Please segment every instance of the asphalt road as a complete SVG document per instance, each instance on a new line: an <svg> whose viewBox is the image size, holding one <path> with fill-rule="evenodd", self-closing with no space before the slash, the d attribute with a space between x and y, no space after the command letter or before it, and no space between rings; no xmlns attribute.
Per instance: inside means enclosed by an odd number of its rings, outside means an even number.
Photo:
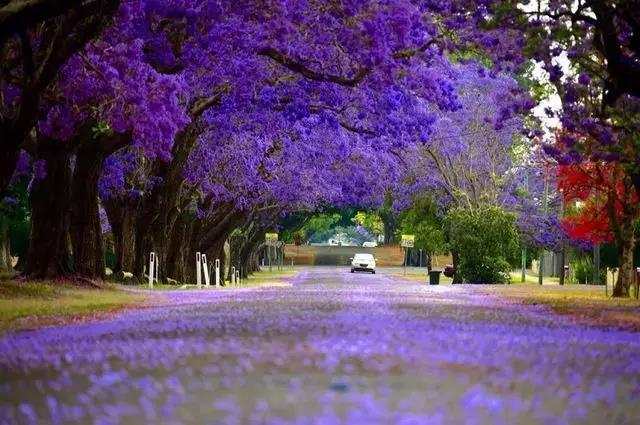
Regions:
<svg viewBox="0 0 640 425"><path fill-rule="evenodd" d="M384 274L350 274L347 268L314 267L301 272L288 287L258 288L230 291L171 291L167 305L126 312L106 321L15 333L0 339L0 424L72 423L127 424L199 423L218 424L485 424L640 423L640 361L640 339L638 333L586 327L555 315L543 306L517 306L493 296L482 295L465 286L438 286L398 281Z"/></svg>

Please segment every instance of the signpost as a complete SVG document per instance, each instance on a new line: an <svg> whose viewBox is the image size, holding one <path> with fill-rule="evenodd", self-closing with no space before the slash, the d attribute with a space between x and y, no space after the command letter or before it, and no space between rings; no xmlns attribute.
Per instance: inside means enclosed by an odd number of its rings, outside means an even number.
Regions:
<svg viewBox="0 0 640 425"><path fill-rule="evenodd" d="M406 234L402 234L401 237L401 245L404 249L404 273L406 276L407 257L408 249L414 247L415 243L415 235Z"/></svg>
<svg viewBox="0 0 640 425"><path fill-rule="evenodd" d="M265 233L265 243L267 247L268 253L268 257L269 269L270 273L272 271L271 248L277 246L278 240L278 233L274 233L272 232L270 233Z"/></svg>
<svg viewBox="0 0 640 425"><path fill-rule="evenodd" d="M235 286L236 282L236 271L235 266L232 266L231 271L231 285L234 286Z"/></svg>

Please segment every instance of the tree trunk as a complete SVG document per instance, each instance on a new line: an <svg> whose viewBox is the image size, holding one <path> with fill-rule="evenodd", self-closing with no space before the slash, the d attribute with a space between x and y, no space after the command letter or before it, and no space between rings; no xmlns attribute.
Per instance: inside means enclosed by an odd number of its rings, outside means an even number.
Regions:
<svg viewBox="0 0 640 425"><path fill-rule="evenodd" d="M115 262L113 272L116 273L122 271L132 272L135 255L136 233L136 216L137 202L126 199L119 199L103 199L102 203L106 211L114 241L114 246Z"/></svg>
<svg viewBox="0 0 640 425"><path fill-rule="evenodd" d="M71 273L68 244L71 176L70 159L70 152L66 149L57 147L63 142L49 141L46 146L42 146L40 159L46 160L46 176L42 179L34 180L30 195L31 231L27 262L24 274L31 279L41 279L63 277ZM45 141L40 144L45 145Z"/></svg>
<svg viewBox="0 0 640 425"><path fill-rule="evenodd" d="M135 241L136 241L134 249L133 264L132 272L138 279L144 279L145 267L148 267L148 258L150 242L146 230L147 230L143 220L136 220L135 237Z"/></svg>
<svg viewBox="0 0 640 425"><path fill-rule="evenodd" d="M105 261L104 244L99 213L98 192L98 182L104 159L104 153L100 150L90 148L81 150L77 155L72 185L72 195L70 231L73 249L75 273L90 278L104 278L105 270Z"/></svg>
<svg viewBox="0 0 640 425"><path fill-rule="evenodd" d="M391 211L387 212L384 212L380 214L381 219L383 223L384 229L384 244L392 244L396 242L395 231L396 233L397 227L396 218Z"/></svg>
<svg viewBox="0 0 640 425"><path fill-rule="evenodd" d="M635 246L635 242L633 220L627 220L621 227L620 237L618 243L618 249L620 261L620 266L617 279L613 291L613 297L630 297L630 287L635 278L633 257Z"/></svg>
<svg viewBox="0 0 640 425"><path fill-rule="evenodd" d="M0 212L0 272L8 272L13 271L13 267L11 261L11 257L9 235L9 221L7 217Z"/></svg>
<svg viewBox="0 0 640 425"><path fill-rule="evenodd" d="M454 274L452 283L459 284L463 283L462 277L459 271L459 253L453 250L452 255L452 260L453 264L452 265L455 271Z"/></svg>
<svg viewBox="0 0 640 425"><path fill-rule="evenodd" d="M167 246L167 251L164 259L165 265L161 264L161 268L165 271L161 275L166 278L170 278L184 283L187 273L187 268L189 265L187 257L188 251L188 243L191 239L189 222L188 224L185 220L183 215L173 225Z"/></svg>
<svg viewBox="0 0 640 425"><path fill-rule="evenodd" d="M10 181L13 176L18 159L19 152L19 148L10 144L4 147L4 139L0 145L0 201L5 197L7 189L9 188Z"/></svg>
<svg viewBox="0 0 640 425"><path fill-rule="evenodd" d="M225 243L225 239L221 239L210 247L210 248L207 252L208 257L215 267L215 260L218 259L220 260L220 281L221 285L224 285L225 277L225 266L227 265L225 257L224 247ZM215 274L213 274L211 279L215 279Z"/></svg>

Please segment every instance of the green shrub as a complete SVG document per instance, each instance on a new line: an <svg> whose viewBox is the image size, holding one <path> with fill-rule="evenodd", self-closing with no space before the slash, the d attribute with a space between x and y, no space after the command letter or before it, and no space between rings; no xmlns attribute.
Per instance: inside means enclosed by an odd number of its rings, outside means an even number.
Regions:
<svg viewBox="0 0 640 425"><path fill-rule="evenodd" d="M458 207L448 212L445 221L445 225L451 250L459 255L458 272L466 283L506 283L509 279L510 266L508 260L518 248L518 236L516 228L514 215L496 207L486 207L473 209Z"/></svg>

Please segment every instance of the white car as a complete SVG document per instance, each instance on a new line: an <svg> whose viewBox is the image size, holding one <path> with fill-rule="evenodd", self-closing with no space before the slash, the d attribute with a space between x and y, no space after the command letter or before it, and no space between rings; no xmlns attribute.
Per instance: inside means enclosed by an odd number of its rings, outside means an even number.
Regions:
<svg viewBox="0 0 640 425"><path fill-rule="evenodd" d="M374 241L366 241L361 245L364 247L370 248L374 248L377 247L377 243Z"/></svg>
<svg viewBox="0 0 640 425"><path fill-rule="evenodd" d="M375 259L372 254L364 253L354 254L356 255L352 258L351 267L351 273L354 273L356 271L361 271L370 272L375 275L376 263Z"/></svg>

